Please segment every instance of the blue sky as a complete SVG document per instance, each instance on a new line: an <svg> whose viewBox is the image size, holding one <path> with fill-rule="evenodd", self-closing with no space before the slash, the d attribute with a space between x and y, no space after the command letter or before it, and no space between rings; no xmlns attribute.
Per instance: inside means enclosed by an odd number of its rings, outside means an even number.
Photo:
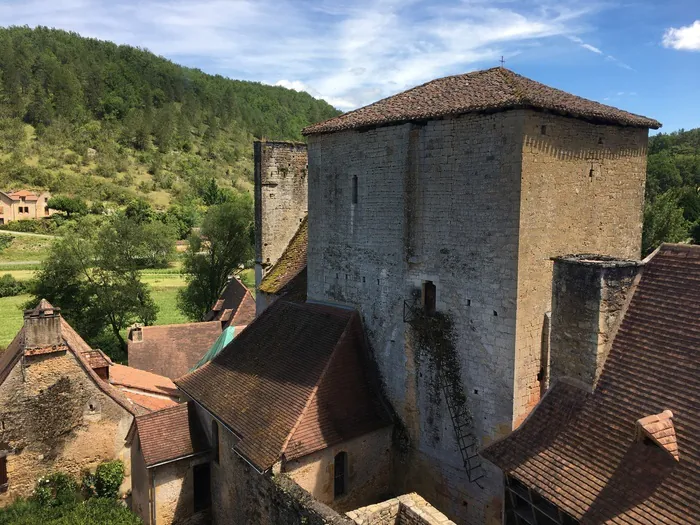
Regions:
<svg viewBox="0 0 700 525"><path fill-rule="evenodd" d="M233 78L254 80L305 90L343 110L352 109L437 77L491 67L504 55L508 68L546 84L662 121L666 131L700 126L700 0L588 1L569 0L348 0L344 1L275 0L0 0L0 25L42 25L76 31L83 35L143 47L176 62Z"/></svg>

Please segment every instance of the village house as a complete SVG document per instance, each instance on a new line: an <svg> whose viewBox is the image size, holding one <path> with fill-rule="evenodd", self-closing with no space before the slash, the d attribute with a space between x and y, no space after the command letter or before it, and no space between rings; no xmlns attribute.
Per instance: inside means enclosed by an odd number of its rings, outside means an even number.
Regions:
<svg viewBox="0 0 700 525"><path fill-rule="evenodd" d="M0 504L4 505L19 497L29 497L39 477L57 471L66 472L78 478L84 469L93 469L102 461L117 459L124 461L126 474L122 489L123 494L131 487L130 453L125 438L134 417L149 412L151 408L174 406L179 398L175 385L168 379L114 364L101 351L90 348L60 315L60 311L43 299L36 308L25 312L23 327L0 357Z"/></svg>
<svg viewBox="0 0 700 525"><path fill-rule="evenodd" d="M697 407L700 388L700 246L664 245L643 264L588 257L556 259L550 350L552 385L526 421L515 432L485 449L481 454L505 472L505 524L510 525L562 525L615 523L638 524L687 524L700 522L700 414ZM608 324L611 312L617 321Z"/></svg>
<svg viewBox="0 0 700 525"><path fill-rule="evenodd" d="M501 470L479 458L479 449L517 428L540 399L544 370L543 355L552 295L552 257L575 253L600 253L623 259L637 259L640 254L648 129L660 127L659 122L578 97L530 80L502 67L439 79L305 129L308 145L308 203L307 300L356 308L361 316L370 351L381 378L382 388L405 432L404 460L396 463L394 493L416 491L458 523L501 524L504 488Z"/></svg>
<svg viewBox="0 0 700 525"><path fill-rule="evenodd" d="M51 196L49 192L42 192L38 194L27 190L4 192L0 191L0 224L6 224L12 221L30 219L38 219L51 216L54 212L48 208L47 203Z"/></svg>

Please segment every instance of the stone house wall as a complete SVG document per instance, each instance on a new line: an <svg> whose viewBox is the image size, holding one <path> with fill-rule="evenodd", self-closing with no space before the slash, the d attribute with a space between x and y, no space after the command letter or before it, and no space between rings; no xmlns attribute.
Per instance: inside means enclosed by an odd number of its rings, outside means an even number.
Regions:
<svg viewBox="0 0 700 525"><path fill-rule="evenodd" d="M261 525L351 525L351 521L315 499L286 475L273 475L269 472L261 474L233 450L236 440L232 433L220 425L218 446L219 462L211 461L211 483L212 499L211 516L213 524L246 523ZM195 410L210 443L212 439L212 415L197 405Z"/></svg>
<svg viewBox="0 0 700 525"><path fill-rule="evenodd" d="M299 486L307 491L317 500L330 506L337 511L345 511L374 502L390 493L391 483L391 439L392 427L387 427L332 447L311 454L297 460L287 462L283 467L283 471L289 475ZM347 469L346 495L339 498L334 498L334 463L335 455L342 451L347 453Z"/></svg>
<svg viewBox="0 0 700 525"><path fill-rule="evenodd" d="M0 505L7 504L16 498L30 496L38 477L57 471L67 472L79 480L83 469L94 470L99 463L119 458L125 464L125 480L121 490L128 490L131 486L131 467L130 452L124 440L133 419L131 414L99 388L70 351L60 350L52 353L20 359L0 386L0 412L2 419L0 434L0 450L7 452L8 491L0 495Z"/></svg>
<svg viewBox="0 0 700 525"><path fill-rule="evenodd" d="M308 194L307 185L307 149L304 143L255 141L254 146L254 176L255 210L256 290L264 274L279 258L298 229L301 221L306 215Z"/></svg>
<svg viewBox="0 0 700 525"><path fill-rule="evenodd" d="M551 309L552 286L552 257L576 253L594 253L625 259L637 259L640 255L648 133L647 129L597 125L580 120L530 111L525 113L518 255L518 315L516 331L516 356L514 426L518 426L539 400L540 386L537 377L543 367L540 359L544 313Z"/></svg>
<svg viewBox="0 0 700 525"><path fill-rule="evenodd" d="M421 496L415 493L410 493L380 503L357 509L346 514L358 525L455 525L447 517L432 506Z"/></svg>
<svg viewBox="0 0 700 525"><path fill-rule="evenodd" d="M397 462L396 490L417 491L455 520L468 523L500 523L503 491L501 473L487 464L483 490L468 480L462 465L451 420L437 382L433 356L417 344L417 334L404 319L404 304L420 303L422 283L430 281L436 286L436 308L452 320L456 356L476 437L484 445L509 433L529 406L539 397L537 378L540 367L542 327L551 296L551 256L580 251L583 246L595 251L639 252L646 130L601 126L526 110L517 110L486 115L471 115L357 131L309 136L309 205L308 298L351 305L360 310L386 394L405 426L411 445L406 459ZM595 191L588 188L591 157L601 157ZM581 218L594 220L594 226L575 229ZM546 126L547 143L532 136ZM631 203L620 205L618 199L631 199Z"/></svg>

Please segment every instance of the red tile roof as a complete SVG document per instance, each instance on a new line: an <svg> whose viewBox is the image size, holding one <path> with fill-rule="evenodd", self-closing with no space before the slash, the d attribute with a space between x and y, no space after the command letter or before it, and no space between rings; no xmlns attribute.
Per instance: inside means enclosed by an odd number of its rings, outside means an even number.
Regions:
<svg viewBox="0 0 700 525"><path fill-rule="evenodd" d="M142 327L143 340L139 342L130 339L128 343L128 366L171 378L175 378L185 374L195 365L210 348L222 331L221 323L217 321Z"/></svg>
<svg viewBox="0 0 700 525"><path fill-rule="evenodd" d="M278 260L263 278L259 286L259 290L265 293L283 296L288 291L297 290L299 287L299 276L303 273L304 301L306 297L306 275L308 236L308 217L305 217L299 226L299 228Z"/></svg>
<svg viewBox="0 0 700 525"><path fill-rule="evenodd" d="M131 367L118 364L114 364L110 367L109 376L109 381L111 384L153 393L171 396L177 396L177 388L173 381L169 378Z"/></svg>
<svg viewBox="0 0 700 525"><path fill-rule="evenodd" d="M673 414L670 410L666 410L659 414L654 414L640 419L636 422L637 426L637 441L647 437L663 448L677 461L680 459L679 454L675 429L673 422Z"/></svg>
<svg viewBox="0 0 700 525"><path fill-rule="evenodd" d="M175 406L179 404L178 402L169 397L155 395L143 394L131 391L125 390L124 395L133 403L150 411L156 411Z"/></svg>
<svg viewBox="0 0 700 525"><path fill-rule="evenodd" d="M306 135L320 134L359 128L433 119L445 116L477 112L491 112L525 108L543 110L600 123L658 129L661 125L658 121L585 99L545 85L522 76L504 68L493 68L474 72L437 79L329 120L306 127L302 133Z"/></svg>
<svg viewBox="0 0 700 525"><path fill-rule="evenodd" d="M483 456L549 500L582 523L658 524L700 523L700 345L700 246L664 245L642 269L642 276L620 325L595 391L587 393L564 382L556 383L525 422L507 438L492 445L482 452ZM652 414L661 414L666 410L672 411L680 462L661 446L636 439L636 422Z"/></svg>
<svg viewBox="0 0 700 525"><path fill-rule="evenodd" d="M206 446L198 431L196 417L190 417L189 405L184 403L174 407L168 408L137 417L134 422L135 428L138 435L142 453L147 467L152 467L159 464L172 461L206 451Z"/></svg>
<svg viewBox="0 0 700 525"><path fill-rule="evenodd" d="M250 324L255 317L255 300L250 292L244 284L237 278L233 277L229 281L221 295L209 313L205 317L205 321L217 320L223 322L225 327L231 325L245 325Z"/></svg>
<svg viewBox="0 0 700 525"><path fill-rule="evenodd" d="M182 390L218 418L240 439L234 448L261 471L267 470L288 451L295 457L389 424L386 415L372 394L360 362L365 351L359 316L355 311L313 304L295 303L279 300L271 306L205 366L175 381Z"/></svg>

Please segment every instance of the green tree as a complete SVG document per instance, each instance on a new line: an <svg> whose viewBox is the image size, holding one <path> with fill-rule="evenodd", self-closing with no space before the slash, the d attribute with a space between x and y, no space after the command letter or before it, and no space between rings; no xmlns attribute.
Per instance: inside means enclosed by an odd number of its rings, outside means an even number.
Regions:
<svg viewBox="0 0 700 525"><path fill-rule="evenodd" d="M48 201L47 206L51 209L66 213L67 217L72 217L76 215L83 215L88 212L88 208L87 204L84 200L77 197L74 197L62 195L52 196Z"/></svg>
<svg viewBox="0 0 700 525"><path fill-rule="evenodd" d="M652 202L646 204L644 212L644 222L642 240L642 251L644 255L649 254L663 242L681 242L688 239L690 224L683 216L683 209L679 206L676 196L670 191L660 195Z"/></svg>
<svg viewBox="0 0 700 525"><path fill-rule="evenodd" d="M190 237L188 249L184 256L182 273L186 276L187 286L178 294L178 306L185 315L193 320L201 320L216 300L223 289L230 274L249 259L252 253L251 232L253 224L252 199L246 194L234 194L229 201L212 207L208 210L199 233Z"/></svg>
<svg viewBox="0 0 700 525"><path fill-rule="evenodd" d="M157 308L146 285L141 282L139 271L149 256L150 243L153 239L144 231L144 225L117 215L99 227L95 227L95 221L80 220L74 229L56 241L36 277L30 284L30 290L34 297L27 304L34 305L42 298L61 308L65 317L88 342L99 339L105 330L109 331L123 353L128 349L120 331L136 321L149 325L155 321Z"/></svg>

